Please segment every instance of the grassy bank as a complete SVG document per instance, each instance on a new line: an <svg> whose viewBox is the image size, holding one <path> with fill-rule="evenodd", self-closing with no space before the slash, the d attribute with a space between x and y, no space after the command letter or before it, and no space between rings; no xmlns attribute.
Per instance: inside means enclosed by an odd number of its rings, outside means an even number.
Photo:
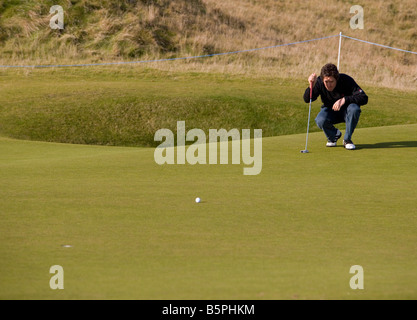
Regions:
<svg viewBox="0 0 417 320"><path fill-rule="evenodd" d="M308 107L302 99L307 81L263 77L253 78L235 75L181 72L168 72L142 68L107 67L101 68L36 70L30 72L11 70L0 73L0 135L22 139L85 144L152 146L155 132L163 127L175 131L177 121L185 120L187 128L201 128L207 133L210 128L262 129L264 137L305 132ZM359 127L368 127L412 123L417 123L417 111L415 104L417 93L363 86L370 98L368 106L364 106ZM313 102L313 115L319 111L321 102ZM318 131L312 117L312 131Z"/></svg>

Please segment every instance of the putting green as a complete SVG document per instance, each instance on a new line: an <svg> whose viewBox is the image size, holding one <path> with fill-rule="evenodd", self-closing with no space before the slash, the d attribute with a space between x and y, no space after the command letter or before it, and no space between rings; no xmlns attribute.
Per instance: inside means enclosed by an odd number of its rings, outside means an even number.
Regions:
<svg viewBox="0 0 417 320"><path fill-rule="evenodd" d="M326 148L323 133L311 133L309 144L310 154L301 154L305 141L305 134L263 138L263 165L261 175L243 176L244 165L156 165L151 148L105 147L22 141L0 138L0 220L0 299L417 299L417 234L416 230L417 168L417 125L358 129L353 138L359 150L348 151L341 147ZM352 276L349 272L352 265L362 265L364 272L364 290L352 290L348 284ZM49 285L52 275L49 271L52 265L61 265L64 270L64 290L52 290ZM199 205L193 201L198 195L203 200Z"/></svg>

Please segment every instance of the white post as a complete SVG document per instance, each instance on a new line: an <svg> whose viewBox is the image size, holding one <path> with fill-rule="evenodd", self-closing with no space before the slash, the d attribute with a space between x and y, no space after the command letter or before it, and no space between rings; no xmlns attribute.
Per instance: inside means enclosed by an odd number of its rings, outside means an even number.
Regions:
<svg viewBox="0 0 417 320"><path fill-rule="evenodd" d="M341 48L342 36L342 32L340 32L339 37L339 43L338 58L338 62L337 67L340 73L339 65L340 67L340 60Z"/></svg>

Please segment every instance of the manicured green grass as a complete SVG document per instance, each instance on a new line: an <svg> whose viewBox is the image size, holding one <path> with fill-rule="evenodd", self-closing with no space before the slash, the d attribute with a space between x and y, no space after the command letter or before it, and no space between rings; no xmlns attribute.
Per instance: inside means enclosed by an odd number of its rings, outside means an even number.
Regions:
<svg viewBox="0 0 417 320"><path fill-rule="evenodd" d="M323 133L313 133L310 138L308 154L301 154L305 140L305 134L263 138L263 169L259 176L243 176L243 165L156 165L153 156L154 148L138 148L74 145L24 141L0 137L0 204L0 299L417 299L417 240L416 227L417 125L404 125L391 127L358 129L353 138L359 150L349 152L341 147L325 149ZM53 264L64 267L65 290L51 290L49 269ZM353 264L364 267L364 290L353 290L349 288L350 268ZM277 87L267 82L267 87L271 92ZM199 205L193 201L198 195L203 201Z"/></svg>
<svg viewBox="0 0 417 320"><path fill-rule="evenodd" d="M121 67L73 69L21 70L3 70L0 74L0 134L13 138L55 142L128 146L156 146L154 135L158 129L167 128L175 131L177 121L185 119L187 128L201 128L207 133L209 128L242 128L262 129L264 137L305 132L308 109L302 98L307 81L296 79L252 78L236 75L181 72L164 72L139 67ZM417 123L416 91L403 91L375 88L360 84L370 97L368 105L363 107L360 126L367 127ZM317 113L321 105L319 100L313 103L313 114ZM312 131L318 131L312 117Z"/></svg>

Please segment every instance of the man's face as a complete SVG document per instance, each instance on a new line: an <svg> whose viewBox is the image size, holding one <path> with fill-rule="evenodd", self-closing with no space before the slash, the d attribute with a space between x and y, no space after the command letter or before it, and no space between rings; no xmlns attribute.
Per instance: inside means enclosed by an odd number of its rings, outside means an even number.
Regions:
<svg viewBox="0 0 417 320"><path fill-rule="evenodd" d="M332 76L329 77L325 76L323 80L324 84L326 88L329 92L332 92L336 86L337 82L335 78Z"/></svg>

